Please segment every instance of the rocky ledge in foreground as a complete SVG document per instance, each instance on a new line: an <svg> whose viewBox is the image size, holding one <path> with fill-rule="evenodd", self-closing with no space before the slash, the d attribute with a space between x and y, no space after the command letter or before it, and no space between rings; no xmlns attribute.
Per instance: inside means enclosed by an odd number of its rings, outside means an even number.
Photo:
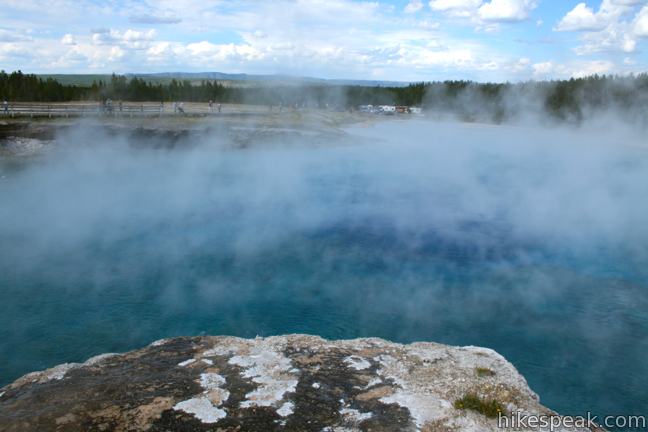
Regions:
<svg viewBox="0 0 648 432"><path fill-rule="evenodd" d="M249 340L230 337L192 337L161 340L142 349L124 354L109 354L95 357L82 364L64 364L45 371L28 374L0 390L0 431L264 431L281 430L304 431L498 431L498 412L521 411L528 414L553 414L540 404L537 397L514 367L493 350L474 347L453 347L431 343L397 344L378 339L362 339L346 341L328 341L314 336L293 335Z"/></svg>

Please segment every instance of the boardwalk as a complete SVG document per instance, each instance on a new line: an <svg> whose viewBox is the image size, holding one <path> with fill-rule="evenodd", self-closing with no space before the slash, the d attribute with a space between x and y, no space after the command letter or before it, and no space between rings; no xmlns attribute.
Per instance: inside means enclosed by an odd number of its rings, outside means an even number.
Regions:
<svg viewBox="0 0 648 432"><path fill-rule="evenodd" d="M20 102L16 103L10 103L6 106L0 106L0 117L46 117L50 118L59 117L111 116L116 117L130 117L141 116L145 117L183 115L196 116L219 115L216 103L211 111L207 103L187 103L183 105L184 114L179 110L174 110L173 103L166 103L162 105L158 102L123 102L120 107L119 102L113 102L112 106L108 107L98 102L35 103L27 102ZM239 109L238 112L249 111Z"/></svg>

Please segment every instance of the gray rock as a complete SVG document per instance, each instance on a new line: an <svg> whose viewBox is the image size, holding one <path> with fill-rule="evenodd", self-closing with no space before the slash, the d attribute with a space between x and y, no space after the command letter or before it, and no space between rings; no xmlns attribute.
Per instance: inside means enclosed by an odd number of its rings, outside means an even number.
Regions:
<svg viewBox="0 0 648 432"><path fill-rule="evenodd" d="M311 336L291 335L248 340L230 337L190 337L162 340L136 351L95 357L83 364L64 364L51 369L26 375L0 390L0 431L261 431L280 430L303 431L498 431L498 419L487 416L487 412L463 406L459 401L467 395L501 408L504 414L519 412L532 415L556 415L540 404L537 396L511 364L493 350L474 347L453 347L432 343L397 344L378 339L331 341ZM592 427L568 429L572 431L599 430Z"/></svg>

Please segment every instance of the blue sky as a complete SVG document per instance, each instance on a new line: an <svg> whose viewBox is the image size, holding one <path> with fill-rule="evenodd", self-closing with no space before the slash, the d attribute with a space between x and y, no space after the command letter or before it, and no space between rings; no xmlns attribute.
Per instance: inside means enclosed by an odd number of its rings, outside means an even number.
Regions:
<svg viewBox="0 0 648 432"><path fill-rule="evenodd" d="M373 1L333 0L174 0L136 0L114 1L84 0L2 0L0 11L0 69L40 73L107 73L181 71L209 71L259 73L282 73L322 77L411 81L447 79L471 79L481 81L507 81L576 77L596 73L636 73L648 70L648 0L549 1L545 0L409 0Z"/></svg>

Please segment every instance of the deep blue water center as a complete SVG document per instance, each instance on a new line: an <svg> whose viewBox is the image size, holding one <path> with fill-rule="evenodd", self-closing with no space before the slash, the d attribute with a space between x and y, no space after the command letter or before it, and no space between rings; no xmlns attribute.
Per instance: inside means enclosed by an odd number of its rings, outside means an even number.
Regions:
<svg viewBox="0 0 648 432"><path fill-rule="evenodd" d="M308 144L223 151L207 135L189 148L169 150L134 148L127 138L103 137L82 128L59 138L48 153L18 169L3 168L0 193L0 385L29 372L107 352L132 350L160 338L182 335L221 334L249 337L305 332L329 338L380 337L400 342L425 341L490 347L501 353L519 369L544 404L564 414L648 414L648 152L632 145L632 133L624 144L614 141L620 134L586 130L549 130L426 123L390 122L347 131L362 144L309 148Z"/></svg>

